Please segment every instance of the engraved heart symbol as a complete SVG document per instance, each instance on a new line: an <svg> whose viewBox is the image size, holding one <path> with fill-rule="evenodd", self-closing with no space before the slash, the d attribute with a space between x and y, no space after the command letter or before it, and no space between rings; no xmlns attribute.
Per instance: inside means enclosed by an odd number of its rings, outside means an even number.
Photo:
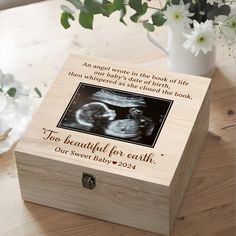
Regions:
<svg viewBox="0 0 236 236"><path fill-rule="evenodd" d="M112 161L113 164L117 164L117 161Z"/></svg>

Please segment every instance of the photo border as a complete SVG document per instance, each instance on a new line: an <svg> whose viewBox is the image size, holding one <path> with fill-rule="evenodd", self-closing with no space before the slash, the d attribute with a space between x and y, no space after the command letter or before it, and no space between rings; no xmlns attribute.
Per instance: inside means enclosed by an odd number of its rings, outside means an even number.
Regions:
<svg viewBox="0 0 236 236"><path fill-rule="evenodd" d="M85 133L91 135L93 135L105 138L117 140L123 142L139 145L151 148L154 148L158 138L160 134L165 122L171 108L174 101L173 100L157 97L150 96L132 92L115 89L108 87L101 86L97 85L93 85L88 83L80 82L75 91L67 106L62 115L56 127L68 130ZM106 89L119 92L138 96L143 97L151 98L152 99L165 101L169 102L169 105L164 117L162 121L152 145L145 144L136 142L131 140L127 140L107 135L98 134L96 133L92 133L92 132L74 128L62 125L61 123L65 116L70 106L78 92L81 86L88 86L102 89Z"/></svg>

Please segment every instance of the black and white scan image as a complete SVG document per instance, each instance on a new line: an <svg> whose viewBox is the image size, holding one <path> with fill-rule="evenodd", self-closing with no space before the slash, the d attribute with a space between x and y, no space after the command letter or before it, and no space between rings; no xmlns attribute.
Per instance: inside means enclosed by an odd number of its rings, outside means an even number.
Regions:
<svg viewBox="0 0 236 236"><path fill-rule="evenodd" d="M91 85L89 84L81 83L78 87L67 107L58 124L57 127L100 136L150 147L154 147L154 146L163 126L173 102L172 100L165 99L137 94L114 89Z"/></svg>

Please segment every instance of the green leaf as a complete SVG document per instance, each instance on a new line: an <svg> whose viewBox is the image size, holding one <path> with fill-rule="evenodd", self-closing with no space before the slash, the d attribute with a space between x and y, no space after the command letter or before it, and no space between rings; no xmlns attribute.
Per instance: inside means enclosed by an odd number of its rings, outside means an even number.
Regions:
<svg viewBox="0 0 236 236"><path fill-rule="evenodd" d="M69 19L73 20L73 21L75 20L73 15L72 14L67 12L63 12L61 15L61 23L64 28L67 29L70 27Z"/></svg>
<svg viewBox="0 0 236 236"><path fill-rule="evenodd" d="M154 25L158 26L162 26L165 22L167 20L163 17L163 13L159 11L158 11L152 15L152 20Z"/></svg>
<svg viewBox="0 0 236 236"><path fill-rule="evenodd" d="M137 12L129 18L134 22L137 22L141 16L142 16L146 13L148 8L148 4L146 2L142 4L142 0L129 0L129 6Z"/></svg>
<svg viewBox="0 0 236 236"><path fill-rule="evenodd" d="M105 11L103 14L105 16L109 17L114 11L114 7L112 2L105 0L103 2L103 7Z"/></svg>
<svg viewBox="0 0 236 236"><path fill-rule="evenodd" d="M117 10L121 10L124 5L123 1L121 0L114 0L113 4L115 9Z"/></svg>
<svg viewBox="0 0 236 236"><path fill-rule="evenodd" d="M217 15L217 13L219 9L217 5L215 5L211 7L207 14L207 19L214 20Z"/></svg>
<svg viewBox="0 0 236 236"><path fill-rule="evenodd" d="M84 3L85 10L84 11L90 12L88 13L95 15L93 14L98 14L105 13L105 8L104 10L103 5L95 0L85 0Z"/></svg>
<svg viewBox="0 0 236 236"><path fill-rule="evenodd" d="M13 87L11 88L7 91L7 93L10 97L14 97L15 96L17 91L16 88Z"/></svg>
<svg viewBox="0 0 236 236"><path fill-rule="evenodd" d="M105 13L103 13L103 15L108 16L109 16L114 12L120 10L121 10L124 5L123 0L115 0L112 2L111 2L107 0L103 0L103 5L102 3L104 10L105 8Z"/></svg>
<svg viewBox="0 0 236 236"><path fill-rule="evenodd" d="M134 23L138 22L139 18L140 17L142 16L136 13L130 17L131 21L136 22Z"/></svg>
<svg viewBox="0 0 236 236"><path fill-rule="evenodd" d="M0 88L0 92L3 92L3 90L4 89Z"/></svg>
<svg viewBox="0 0 236 236"><path fill-rule="evenodd" d="M127 25L125 21L124 22L124 17L125 17L127 10L126 12L126 8L127 7L123 6L120 11L120 22L124 24L125 25Z"/></svg>
<svg viewBox="0 0 236 236"><path fill-rule="evenodd" d="M142 0L129 0L129 3L128 3L131 8L133 9L138 13L142 13L143 11L143 9Z"/></svg>
<svg viewBox="0 0 236 236"><path fill-rule="evenodd" d="M144 28L151 32L153 32L155 29L154 25L150 23L149 23L146 21L144 21L143 24Z"/></svg>
<svg viewBox="0 0 236 236"><path fill-rule="evenodd" d="M216 4L215 3L213 7L210 7L212 8L208 11L207 15L207 19L212 20L216 19L214 18L220 15L224 15L228 16L230 12L231 11L229 6L227 5L223 5L220 7Z"/></svg>
<svg viewBox="0 0 236 236"><path fill-rule="evenodd" d="M39 97L40 99L42 97L42 93L40 91L37 87L34 87L34 90Z"/></svg>
<svg viewBox="0 0 236 236"><path fill-rule="evenodd" d="M219 9L218 11L218 15L224 15L228 16L231 11L231 10L229 5L222 5Z"/></svg>
<svg viewBox="0 0 236 236"><path fill-rule="evenodd" d="M93 23L94 15L89 12L85 12L81 11L79 17L79 21L80 25L87 29L93 29Z"/></svg>
<svg viewBox="0 0 236 236"><path fill-rule="evenodd" d="M79 0L66 0L69 2L74 5L75 8L80 9L82 8L82 2Z"/></svg>

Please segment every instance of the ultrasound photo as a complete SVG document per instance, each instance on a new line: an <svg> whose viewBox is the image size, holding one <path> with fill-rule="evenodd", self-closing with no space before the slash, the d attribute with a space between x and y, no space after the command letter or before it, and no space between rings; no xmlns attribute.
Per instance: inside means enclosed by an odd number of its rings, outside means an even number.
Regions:
<svg viewBox="0 0 236 236"><path fill-rule="evenodd" d="M80 83L59 122L57 126L58 127L71 130L119 140L149 147L154 147L154 146L164 124L173 101L171 100L159 98L127 92L109 88Z"/></svg>

